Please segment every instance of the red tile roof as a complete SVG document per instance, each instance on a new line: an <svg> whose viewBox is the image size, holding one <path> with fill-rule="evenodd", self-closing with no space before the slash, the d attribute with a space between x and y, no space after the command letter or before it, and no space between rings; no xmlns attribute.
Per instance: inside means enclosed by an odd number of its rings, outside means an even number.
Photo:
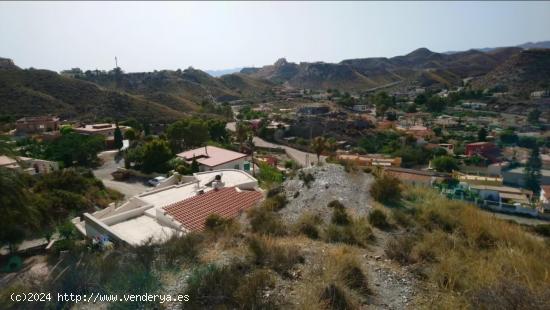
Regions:
<svg viewBox="0 0 550 310"><path fill-rule="evenodd" d="M184 228L193 231L202 231L207 217L212 214L217 214L224 218L235 218L243 211L257 204L263 197L262 193L255 191L238 191L234 186L217 190L212 190L203 194L197 195L162 208L166 211L166 213L182 224Z"/></svg>

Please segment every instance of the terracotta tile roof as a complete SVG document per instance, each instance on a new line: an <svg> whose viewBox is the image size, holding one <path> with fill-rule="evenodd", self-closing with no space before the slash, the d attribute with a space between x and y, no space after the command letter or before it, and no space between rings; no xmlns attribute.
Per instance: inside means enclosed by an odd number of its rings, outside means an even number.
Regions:
<svg viewBox="0 0 550 310"><path fill-rule="evenodd" d="M247 156L246 154L236 152L213 146L207 146L199 148L190 150L177 154L178 157L182 158L187 161L192 161L193 158L195 158L199 164L205 165L210 167L214 167L231 161L243 158Z"/></svg>
<svg viewBox="0 0 550 310"><path fill-rule="evenodd" d="M203 194L195 196L167 206L163 208L166 213L182 224L184 228L193 231L200 231L204 229L204 224L207 217L212 214L217 214L224 218L235 218L243 211L257 204L263 197L262 193L255 191L240 191L235 187L229 187L216 190L212 190Z"/></svg>

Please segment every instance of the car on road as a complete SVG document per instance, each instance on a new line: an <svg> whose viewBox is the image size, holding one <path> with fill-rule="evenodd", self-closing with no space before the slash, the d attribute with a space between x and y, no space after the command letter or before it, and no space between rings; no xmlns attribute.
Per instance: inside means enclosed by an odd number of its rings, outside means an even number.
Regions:
<svg viewBox="0 0 550 310"><path fill-rule="evenodd" d="M148 181L147 183L152 186L155 187L159 185L159 184L165 180L166 180L166 177L160 176L149 180Z"/></svg>

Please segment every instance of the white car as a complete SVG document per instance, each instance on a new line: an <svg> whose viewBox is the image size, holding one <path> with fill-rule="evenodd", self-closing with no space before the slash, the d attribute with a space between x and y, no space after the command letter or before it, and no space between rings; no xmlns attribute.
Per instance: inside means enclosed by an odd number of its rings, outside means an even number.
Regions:
<svg viewBox="0 0 550 310"><path fill-rule="evenodd" d="M152 179L148 180L148 184L154 187L158 186L159 184L165 180L166 180L166 177L160 176Z"/></svg>

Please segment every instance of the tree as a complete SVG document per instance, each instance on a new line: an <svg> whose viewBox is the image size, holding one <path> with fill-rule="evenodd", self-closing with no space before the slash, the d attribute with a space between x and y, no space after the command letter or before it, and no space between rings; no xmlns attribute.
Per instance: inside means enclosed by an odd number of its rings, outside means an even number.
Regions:
<svg viewBox="0 0 550 310"><path fill-rule="evenodd" d="M51 160L60 161L67 167L76 165L87 166L93 165L97 163L97 153L103 149L105 144L103 136L97 135L87 136L72 132L65 134L47 146L45 153L46 158Z"/></svg>
<svg viewBox="0 0 550 310"><path fill-rule="evenodd" d="M251 157L251 161L253 174L252 174L255 178L255 168L254 159L255 145L253 141L254 136L253 135L249 135L247 141L247 147L250 151Z"/></svg>
<svg viewBox="0 0 550 310"><path fill-rule="evenodd" d="M488 134L486 129L484 128L486 127L481 127L478 132L477 134L478 136L478 141L486 141L487 135Z"/></svg>
<svg viewBox="0 0 550 310"><path fill-rule="evenodd" d="M431 112L440 112L444 110L445 108L445 101L441 98L438 96L431 96L426 103L427 110Z"/></svg>
<svg viewBox="0 0 550 310"><path fill-rule="evenodd" d="M172 153L168 144L167 141L159 139L155 139L143 145L143 156L141 166L142 170L147 173L156 172L165 172L168 168L167 162L172 158Z"/></svg>
<svg viewBox="0 0 550 310"><path fill-rule="evenodd" d="M197 158L193 158L191 165L191 169L192 173L194 173L199 172L200 168L199 170L199 165L196 159Z"/></svg>
<svg viewBox="0 0 550 310"><path fill-rule="evenodd" d="M527 119L529 123L533 124L537 124L539 123L539 119L541 115L541 111L537 109L532 109L528 114Z"/></svg>
<svg viewBox="0 0 550 310"><path fill-rule="evenodd" d="M376 180L370 189L370 193L375 200L380 202L384 204L393 205L398 203L401 199L401 190L400 181L396 178L389 175L385 174L375 179Z"/></svg>
<svg viewBox="0 0 550 310"><path fill-rule="evenodd" d="M236 127L236 138L238 142L240 147L240 151L242 151L244 142L247 140L249 135L252 130L252 129L249 124L241 121L242 122L237 122Z"/></svg>
<svg viewBox="0 0 550 310"><path fill-rule="evenodd" d="M449 156L439 156L432 160L432 164L435 169L440 172L451 172L454 170L458 169L458 165L457 161L453 158Z"/></svg>
<svg viewBox="0 0 550 310"><path fill-rule="evenodd" d="M391 107L393 107L393 99L385 92L379 92L372 98L372 102L376 107L376 112L377 116L383 116L387 110Z"/></svg>
<svg viewBox="0 0 550 310"><path fill-rule="evenodd" d="M8 244L11 252L15 250L17 244L21 242L24 238L26 229L35 226L36 220L36 210L29 202L29 197L30 193L25 189L25 185L19 173L5 168L0 168L0 211L2 214L2 223L0 226L0 244Z"/></svg>
<svg viewBox="0 0 550 310"><path fill-rule="evenodd" d="M124 136L125 138L130 141L133 141L137 139L137 135L136 130L133 129L133 128L129 128L125 131Z"/></svg>
<svg viewBox="0 0 550 310"><path fill-rule="evenodd" d="M525 169L525 186L536 194L540 193L540 183L542 162L540 157L538 145L535 145L531 150L530 156L526 164Z"/></svg>
<svg viewBox="0 0 550 310"><path fill-rule="evenodd" d="M122 133L119 127L118 123L117 122L116 127L114 133L114 145L116 149L120 150L123 146L123 138Z"/></svg>
<svg viewBox="0 0 550 310"><path fill-rule="evenodd" d="M508 144L506 145L513 144L514 144L518 142L518 137L514 130L510 128L509 128L505 130L500 134L500 141L504 144Z"/></svg>
<svg viewBox="0 0 550 310"><path fill-rule="evenodd" d="M317 161L319 164L321 155L327 148L327 140L326 138L322 136L318 136L313 139L310 146L312 150L313 150L317 157Z"/></svg>
<svg viewBox="0 0 550 310"><path fill-rule="evenodd" d="M226 125L227 123L225 121L216 119L208 119L207 124L208 130L210 137L213 141L222 142L227 140L227 134Z"/></svg>
<svg viewBox="0 0 550 310"><path fill-rule="evenodd" d="M427 103L428 99L425 94L419 94L414 100L415 105L423 105Z"/></svg>

